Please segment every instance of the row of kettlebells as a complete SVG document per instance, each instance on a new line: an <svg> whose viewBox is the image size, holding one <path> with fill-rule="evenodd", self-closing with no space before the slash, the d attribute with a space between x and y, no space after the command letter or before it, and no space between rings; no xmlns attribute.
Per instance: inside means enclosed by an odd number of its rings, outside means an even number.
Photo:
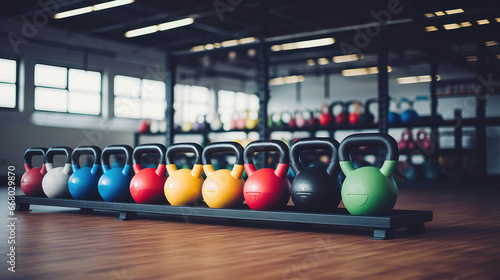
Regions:
<svg viewBox="0 0 500 280"><path fill-rule="evenodd" d="M81 146L72 151L70 147L31 148L26 151L24 160L26 172L21 179L21 186L26 196L46 196L50 198L71 198L83 200L96 200L100 197L106 202L131 202L151 204L196 205L203 199L208 206L214 208L227 208L240 207L244 200L252 210L269 210L282 209L287 205L290 195L297 209L303 211L334 211L342 199L347 210L354 215L375 215L385 213L393 208L397 199L397 186L390 173L396 168L399 156L399 150L396 140L387 134L375 133L367 134L354 134L347 137L340 144L332 138L313 138L299 139L289 148L284 142L277 140L260 140L252 142L244 149L238 142L214 142L203 148L195 143L179 143L166 147L160 144L143 144L133 149L126 145L117 145L107 146L102 152L97 146ZM386 159L380 169L370 166L355 169L350 159L351 150L357 146L385 146L387 151ZM305 168L300 160L300 155L303 151L317 149L330 150L331 160L326 169L318 166ZM253 162L254 153L274 150L279 156L279 162L276 169L264 168L257 170ZM237 158L232 170L221 169L215 170L210 157L215 153L233 153ZM195 162L192 169L177 169L174 161L175 155L181 153L195 153ZM141 157L145 154L158 154L160 159L157 168L142 168ZM126 158L125 167L110 167L109 163L111 154L124 154ZM91 167L79 167L79 159L82 154L93 154L94 162ZM31 163L33 155L43 155L46 163L40 168L33 168ZM58 154L66 155L66 164L61 167L53 167L53 157ZM296 176L291 185L286 176L290 165ZM338 177L341 169L346 176L342 187ZM244 169L249 176L245 183L242 177ZM206 179L201 176L204 171Z"/></svg>

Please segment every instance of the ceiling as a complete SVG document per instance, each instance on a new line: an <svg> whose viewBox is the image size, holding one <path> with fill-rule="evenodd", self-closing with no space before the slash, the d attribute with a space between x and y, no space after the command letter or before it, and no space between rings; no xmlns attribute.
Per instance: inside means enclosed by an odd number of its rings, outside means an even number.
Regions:
<svg viewBox="0 0 500 280"><path fill-rule="evenodd" d="M473 1L441 0L430 1L404 0L373 1L367 0L334 1L322 0L315 1L281 0L258 1L254 0L171 0L167 1L145 0L137 0L133 3L118 7L62 19L50 18L47 26L162 51L176 51L189 50L194 46L248 37L260 37L277 40L281 38L280 42L294 41L325 37L334 37L336 42L333 46L316 48L305 52L289 51L275 53L274 61L281 62L299 61L304 62L306 58L320 57L325 54L332 55L346 54L345 46L357 46L354 51L368 53L377 51L380 28L375 27L367 28L367 24L379 20L384 25L383 30L388 48L392 52L391 59L395 58L413 63L420 61L420 56L404 56L406 51L418 49L424 57L434 56L461 64L475 64L467 57L485 54L487 67L499 67L500 45L486 47L485 42L495 41L500 44L500 5L498 1L477 0ZM32 17L45 9L39 6L42 1L18 0L9 2L0 12L0 17L20 20ZM194 24L179 28L132 38L125 38L124 33L130 30L184 18L194 17ZM60 12L106 2L105 0L48 0L44 3L58 3L56 9ZM424 14L457 9L463 9L463 13L429 17ZM444 24L471 22L471 26L445 31ZM360 45L360 37L363 32L369 43ZM426 33L427 26L435 26L438 30ZM480 25L477 21L488 19L489 24ZM286 37L298 33L303 33L300 37ZM386 22L394 23L385 27Z"/></svg>

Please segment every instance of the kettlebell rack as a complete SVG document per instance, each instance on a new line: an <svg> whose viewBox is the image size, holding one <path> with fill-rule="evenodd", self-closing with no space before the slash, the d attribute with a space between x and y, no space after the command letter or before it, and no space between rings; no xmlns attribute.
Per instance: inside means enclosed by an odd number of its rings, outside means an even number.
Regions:
<svg viewBox="0 0 500 280"><path fill-rule="evenodd" d="M425 232L425 222L433 221L433 212L416 210L393 210L390 215L382 216L352 216L345 209L341 208L336 213L310 213L294 211L294 206L289 206L283 211L255 211L247 208L231 209L220 209L204 207L191 207L151 204L121 203L98 201L63 199L52 199L19 195L15 197L16 205L16 211L30 211L30 205L37 205L63 207L78 208L87 213L96 210L119 211L118 221L135 219L137 213L169 215L188 217L217 218L221 219L274 222L320 225L370 228L374 230L371 239L380 240L392 239L395 229L406 228L409 233L420 233Z"/></svg>

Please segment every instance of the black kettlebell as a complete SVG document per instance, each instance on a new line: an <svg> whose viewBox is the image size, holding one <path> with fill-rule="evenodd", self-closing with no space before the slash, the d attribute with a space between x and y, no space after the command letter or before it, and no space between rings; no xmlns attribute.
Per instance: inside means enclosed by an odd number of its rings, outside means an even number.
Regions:
<svg viewBox="0 0 500 280"><path fill-rule="evenodd" d="M305 138L297 141L293 144L290 150L290 164L292 169L296 175L292 183L290 192L293 201L298 210L305 211L331 211L336 209L341 199L341 184L338 176L340 172L338 157L339 142L331 138ZM314 166L306 168L300 161L300 153L305 150L312 150L314 149L322 149L331 151L331 160L326 169L320 166Z"/></svg>
<svg viewBox="0 0 500 280"><path fill-rule="evenodd" d="M362 124L374 124L375 117L374 116L371 112L370 109L370 105L376 102L378 102L378 100L374 98L370 99L369 99L365 102L364 109L363 113L359 116L359 123Z"/></svg>

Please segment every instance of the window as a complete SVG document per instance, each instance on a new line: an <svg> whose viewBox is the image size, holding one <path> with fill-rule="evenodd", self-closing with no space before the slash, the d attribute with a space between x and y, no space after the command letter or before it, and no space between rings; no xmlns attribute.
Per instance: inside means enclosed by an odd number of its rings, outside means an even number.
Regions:
<svg viewBox="0 0 500 280"><path fill-rule="evenodd" d="M100 72L69 68L40 64L35 64L35 110L62 112L96 115L101 114L101 99L102 77Z"/></svg>
<svg viewBox="0 0 500 280"><path fill-rule="evenodd" d="M16 95L17 89L16 85L17 81L17 63L15 60L3 59L0 58L0 107L9 108L16 108L17 103L16 101L17 93Z"/></svg>
<svg viewBox="0 0 500 280"><path fill-rule="evenodd" d="M135 118L163 120L165 117L166 106L165 87L165 83L164 82L118 75L114 79L114 93L115 97L114 102L115 117L131 118Z"/></svg>
<svg viewBox="0 0 500 280"><path fill-rule="evenodd" d="M189 122L194 123L198 120L198 117L204 116L208 114L211 102L210 98L211 94L210 90L206 87L177 84L174 89L175 94L175 98L174 109L176 113L175 119L177 124L184 122Z"/></svg>
<svg viewBox="0 0 500 280"><path fill-rule="evenodd" d="M222 90L218 91L219 97L219 106L218 111L225 130L229 130L231 126L231 122L237 112L240 115L237 117L242 117L241 114L249 110L250 118L255 119L258 117L259 105L259 99L256 95L243 93L244 92L237 92Z"/></svg>

